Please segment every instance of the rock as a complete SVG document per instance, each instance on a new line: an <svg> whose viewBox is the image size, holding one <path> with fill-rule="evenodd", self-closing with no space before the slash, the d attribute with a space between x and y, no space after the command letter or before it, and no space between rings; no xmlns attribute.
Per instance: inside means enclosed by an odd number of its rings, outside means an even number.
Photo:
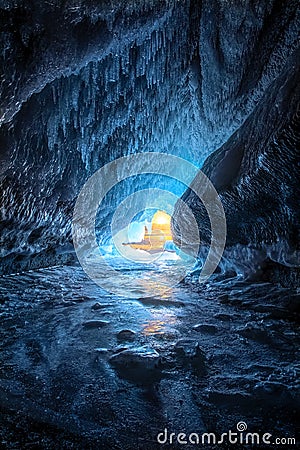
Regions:
<svg viewBox="0 0 300 450"><path fill-rule="evenodd" d="M289 391L289 387L282 383L276 382L263 381L256 384L253 390L256 398L268 405L277 407L283 405L286 407L290 405L289 407L294 408L298 401L294 399L290 390Z"/></svg>
<svg viewBox="0 0 300 450"><path fill-rule="evenodd" d="M199 351L202 352L201 348L200 350L199 342L193 339L181 339L176 343L175 348L176 353L180 354L180 355L188 357L192 357L196 355Z"/></svg>
<svg viewBox="0 0 300 450"><path fill-rule="evenodd" d="M175 348L175 352L177 353L178 357L181 362L183 366L191 366L195 370L198 375L203 375L206 371L206 359L205 352L200 347L199 342L192 339L181 339L176 343Z"/></svg>
<svg viewBox="0 0 300 450"><path fill-rule="evenodd" d="M246 323L245 326L237 328L237 332L242 336L247 339L249 339L257 341L265 344L269 344L272 342L272 338L268 330L261 326L255 323Z"/></svg>
<svg viewBox="0 0 300 450"><path fill-rule="evenodd" d="M216 326L208 324L197 324L193 326L193 329L198 332L201 332L207 334L214 334L218 333L218 329Z"/></svg>
<svg viewBox="0 0 300 450"><path fill-rule="evenodd" d="M129 341L134 339L136 334L135 332L129 329L124 329L117 333L117 339L120 341Z"/></svg>
<svg viewBox="0 0 300 450"><path fill-rule="evenodd" d="M91 308L93 310L97 310L103 308L103 304L102 306L99 302L95 303Z"/></svg>
<svg viewBox="0 0 300 450"><path fill-rule="evenodd" d="M98 302L94 304L91 308L92 310L96 310L105 309L105 308L113 306L112 304L102 304Z"/></svg>
<svg viewBox="0 0 300 450"><path fill-rule="evenodd" d="M257 383L254 387L254 391L259 394L278 394L285 393L286 395L287 388L285 385L279 382L275 382L263 381L259 383Z"/></svg>
<svg viewBox="0 0 300 450"><path fill-rule="evenodd" d="M117 372L119 376L137 384L144 385L150 385L161 378L160 357L159 353L152 348L144 346L143 347L131 348L117 353L110 357L110 362Z"/></svg>
<svg viewBox="0 0 300 450"><path fill-rule="evenodd" d="M152 348L146 347L139 347L135 348L127 349L117 353L110 358L110 362L114 365L125 367L129 367L138 366L142 367L146 369L154 369L157 365L159 361L160 357L158 352Z"/></svg>
<svg viewBox="0 0 300 450"><path fill-rule="evenodd" d="M109 324L110 323L109 321L99 320L89 320L91 321L87 321L82 324L83 326L84 327L89 329L94 328L100 328L105 326Z"/></svg>

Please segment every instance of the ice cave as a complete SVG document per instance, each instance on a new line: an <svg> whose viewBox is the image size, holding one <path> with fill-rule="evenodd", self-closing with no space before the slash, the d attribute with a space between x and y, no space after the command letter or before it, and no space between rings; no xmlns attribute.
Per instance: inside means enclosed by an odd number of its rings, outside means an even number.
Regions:
<svg viewBox="0 0 300 450"><path fill-rule="evenodd" d="M299 395L300 205L300 78L300 9L298 0L0 0L0 56L1 74L0 119L0 312L1 316L0 393L0 448L13 450L26 449L114 450L296 448L299 443Z"/></svg>

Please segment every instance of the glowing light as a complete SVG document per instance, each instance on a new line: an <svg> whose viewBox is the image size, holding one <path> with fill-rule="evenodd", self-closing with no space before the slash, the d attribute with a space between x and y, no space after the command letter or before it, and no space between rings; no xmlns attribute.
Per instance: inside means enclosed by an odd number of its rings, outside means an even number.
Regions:
<svg viewBox="0 0 300 450"><path fill-rule="evenodd" d="M172 240L171 227L170 223L171 221L171 216L165 212L163 211L158 211L154 214L151 225L152 230L151 233L153 238L156 235L163 235L163 241Z"/></svg>
<svg viewBox="0 0 300 450"><path fill-rule="evenodd" d="M170 226L170 222L171 218L170 215L163 211L157 211L154 215L152 221L152 227L156 227L162 225L167 225L169 228Z"/></svg>

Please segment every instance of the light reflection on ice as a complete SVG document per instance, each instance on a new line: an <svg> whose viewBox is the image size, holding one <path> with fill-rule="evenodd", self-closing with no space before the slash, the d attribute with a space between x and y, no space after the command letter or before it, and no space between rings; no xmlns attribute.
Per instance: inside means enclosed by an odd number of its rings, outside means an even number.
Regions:
<svg viewBox="0 0 300 450"><path fill-rule="evenodd" d="M159 335L157 334L163 335L171 331L173 326L177 323L178 319L173 311L163 309L159 310L155 310L151 310L152 318L143 324L143 329L142 334L146 336L153 335Z"/></svg>
<svg viewBox="0 0 300 450"><path fill-rule="evenodd" d="M157 297L157 294L162 299L169 295L172 289L186 274L194 263L190 257L186 261L186 256L172 252L163 251L160 257L155 261L149 263L145 262L135 262L116 255L107 253L101 259L98 255L93 255L89 262L94 275L96 282L109 292L112 292L122 297L140 298L151 297ZM140 249L135 251L143 252ZM107 266L111 269L107 271Z"/></svg>

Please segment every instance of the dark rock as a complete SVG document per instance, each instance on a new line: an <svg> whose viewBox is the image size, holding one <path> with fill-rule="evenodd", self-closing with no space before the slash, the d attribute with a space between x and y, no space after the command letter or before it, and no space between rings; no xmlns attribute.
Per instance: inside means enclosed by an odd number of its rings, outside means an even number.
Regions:
<svg viewBox="0 0 300 450"><path fill-rule="evenodd" d="M83 323L82 326L88 329L93 328L101 328L111 323L109 321L99 320L90 320Z"/></svg>
<svg viewBox="0 0 300 450"><path fill-rule="evenodd" d="M184 368L192 367L195 372L199 375L204 375L206 372L206 356L204 350L200 346L198 342L192 339L181 339L176 343L175 347L175 351L178 357L178 360Z"/></svg>
<svg viewBox="0 0 300 450"><path fill-rule="evenodd" d="M197 324L193 326L193 330L206 334L214 334L218 333L219 330L218 330L217 326L208 324Z"/></svg>
<svg viewBox="0 0 300 450"><path fill-rule="evenodd" d="M135 383L143 385L151 384L161 378L161 371L159 366L160 356L156 350L148 347L138 347L136 348L130 348L117 353L110 357L110 363L117 371L120 377L127 379Z"/></svg>
<svg viewBox="0 0 300 450"><path fill-rule="evenodd" d="M104 305L97 302L98 303L96 303L90 308L93 310L97 310L105 308L105 307Z"/></svg>
<svg viewBox="0 0 300 450"><path fill-rule="evenodd" d="M197 355L199 352L204 354L203 350L201 350L199 343L199 342L193 339L180 339L175 345L175 351L179 354L183 356L189 357L193 357Z"/></svg>
<svg viewBox="0 0 300 450"><path fill-rule="evenodd" d="M117 333L117 339L120 341L129 341L134 340L136 333L133 331L128 329L124 329Z"/></svg>
<svg viewBox="0 0 300 450"><path fill-rule="evenodd" d="M242 336L248 339L250 339L258 341L262 343L268 344L272 341L272 337L269 331L269 330L266 329L261 325L253 323L248 323L243 327L237 328L237 332Z"/></svg>
<svg viewBox="0 0 300 450"><path fill-rule="evenodd" d="M147 347L138 347L124 350L114 355L110 358L110 362L114 365L122 366L123 367L127 367L140 366L146 369L154 369L157 365L159 361L159 353L155 350L151 348Z"/></svg>

